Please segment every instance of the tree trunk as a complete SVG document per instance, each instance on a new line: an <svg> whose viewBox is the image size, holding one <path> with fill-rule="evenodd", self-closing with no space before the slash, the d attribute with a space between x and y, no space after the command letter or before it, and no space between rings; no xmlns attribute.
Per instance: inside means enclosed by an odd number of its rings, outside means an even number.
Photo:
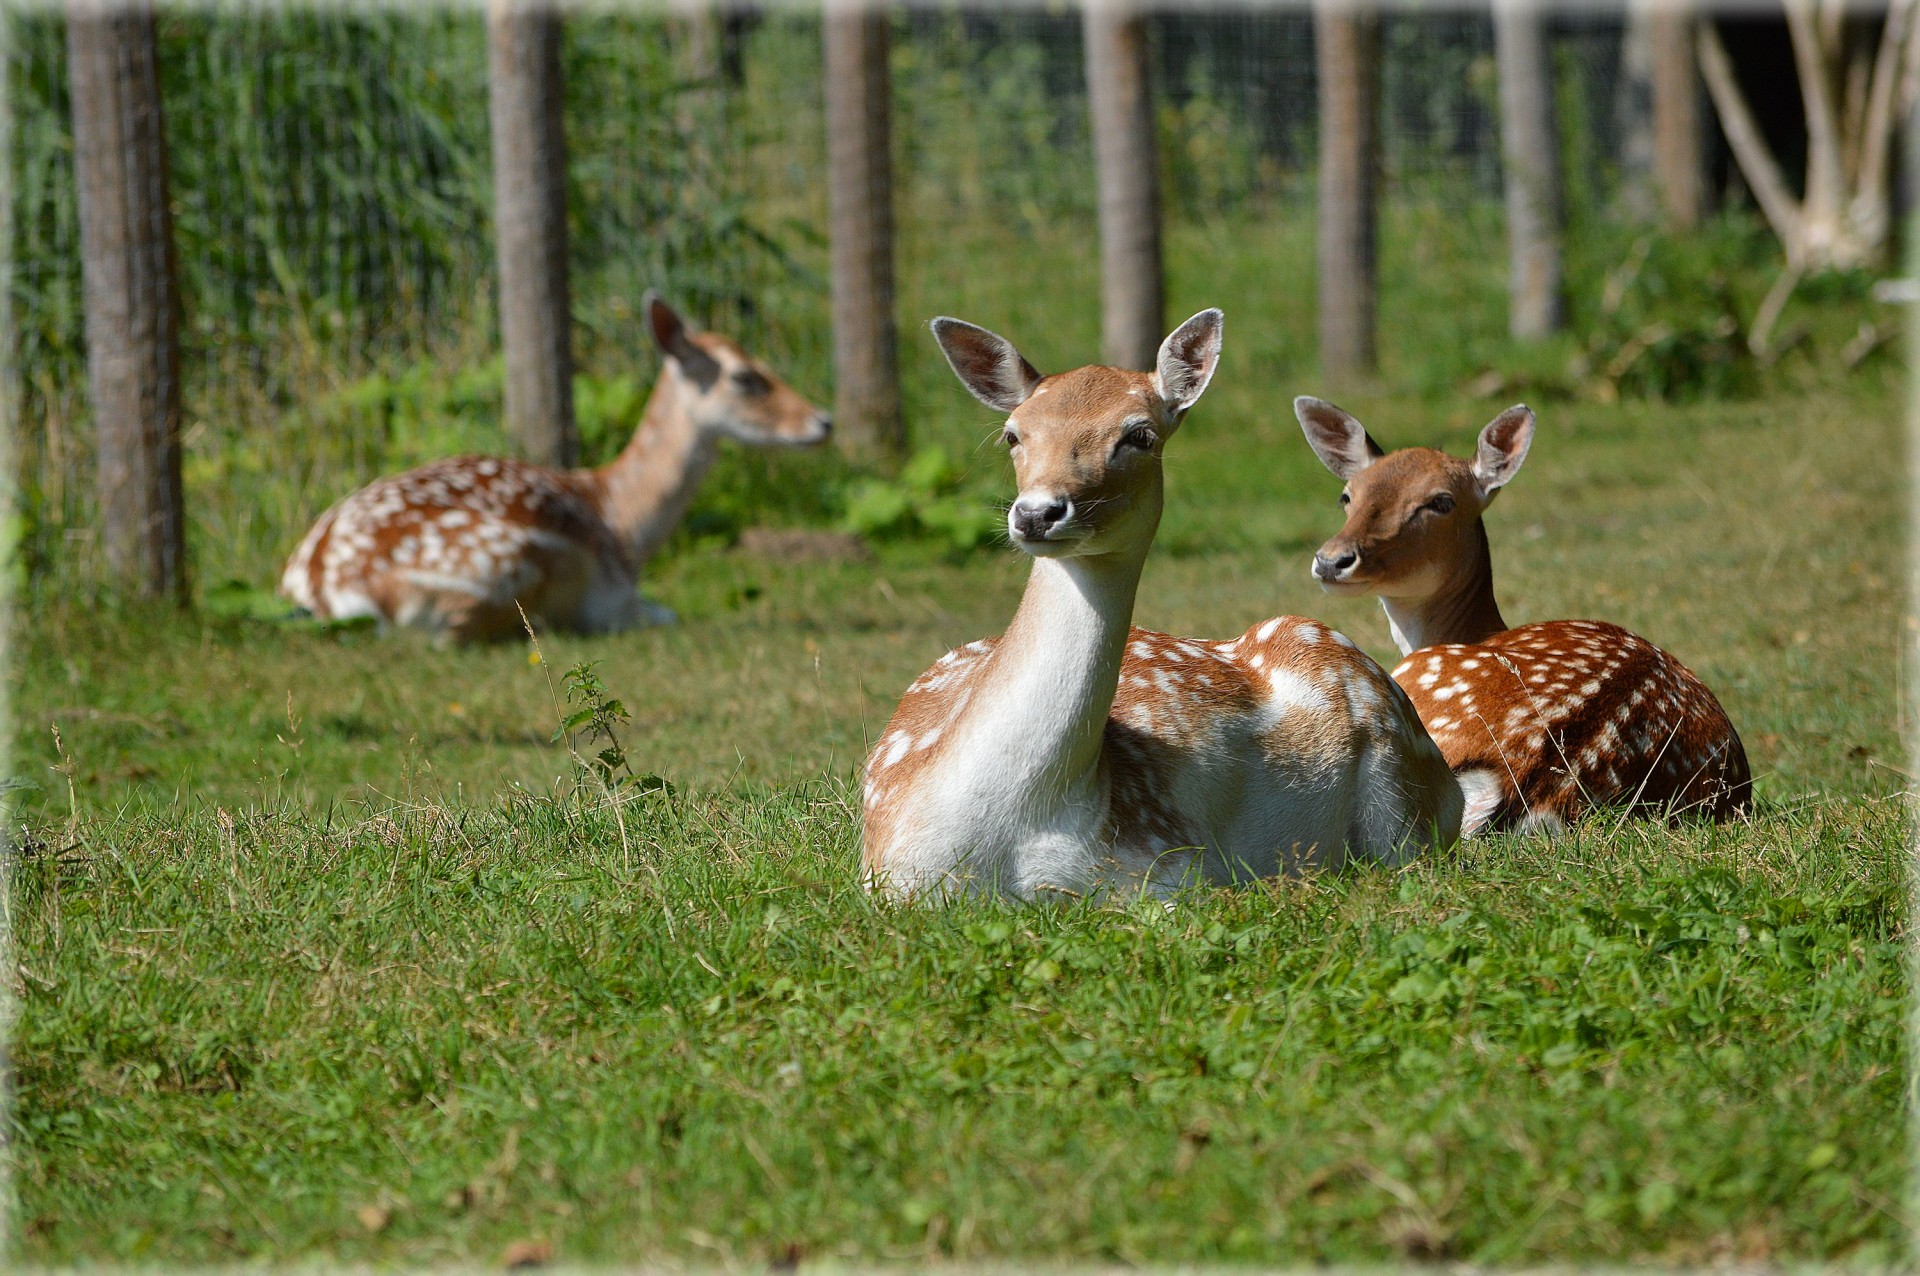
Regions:
<svg viewBox="0 0 1920 1276"><path fill-rule="evenodd" d="M1378 101L1379 83L1379 15L1333 0L1320 0L1315 27L1319 98L1318 287L1322 374L1332 383L1368 376L1375 371L1376 230L1379 159Z"/></svg>
<svg viewBox="0 0 1920 1276"><path fill-rule="evenodd" d="M505 410L507 430L527 459L552 467L575 464L578 448L572 397L572 361L560 19L556 10L535 0L490 0L487 11L489 94L500 318L505 364Z"/></svg>
<svg viewBox="0 0 1920 1276"><path fill-rule="evenodd" d="M1654 171L1666 224L1673 232L1687 232L1697 227L1704 214L1705 195L1699 93L1693 38L1693 20L1684 8L1674 3L1656 3L1647 18L1650 33Z"/></svg>
<svg viewBox="0 0 1920 1276"><path fill-rule="evenodd" d="M1091 120L1097 172L1102 271L1103 359L1112 366L1141 370L1152 369L1164 331L1164 296L1157 145L1149 78L1145 19L1125 0L1090 0L1084 11L1084 39Z"/></svg>
<svg viewBox="0 0 1920 1276"><path fill-rule="evenodd" d="M1535 340L1560 330L1564 321L1561 239L1563 215L1559 141L1554 108L1551 50L1547 37L1545 12L1531 0L1494 0L1494 19L1510 253L1510 333L1518 340Z"/></svg>
<svg viewBox="0 0 1920 1276"><path fill-rule="evenodd" d="M894 227L890 152L891 118L889 14L850 0L831 0L823 21L828 139L832 297L836 386L835 426L845 448L857 455L900 455L906 448L899 384L894 311Z"/></svg>
<svg viewBox="0 0 1920 1276"><path fill-rule="evenodd" d="M96 429L100 540L108 569L118 581L150 597L186 598L187 580L180 441L179 304L154 20L151 8L101 0L73 0L68 7L67 39L90 392Z"/></svg>

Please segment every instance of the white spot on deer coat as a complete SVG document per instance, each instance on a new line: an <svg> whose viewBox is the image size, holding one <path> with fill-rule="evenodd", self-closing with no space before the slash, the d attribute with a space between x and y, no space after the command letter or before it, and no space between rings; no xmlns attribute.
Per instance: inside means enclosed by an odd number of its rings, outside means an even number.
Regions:
<svg viewBox="0 0 1920 1276"><path fill-rule="evenodd" d="M1276 668L1268 677L1268 684L1271 690L1270 703L1281 712L1293 709L1303 709L1320 712L1331 709L1332 702L1323 690L1300 674L1283 668Z"/></svg>

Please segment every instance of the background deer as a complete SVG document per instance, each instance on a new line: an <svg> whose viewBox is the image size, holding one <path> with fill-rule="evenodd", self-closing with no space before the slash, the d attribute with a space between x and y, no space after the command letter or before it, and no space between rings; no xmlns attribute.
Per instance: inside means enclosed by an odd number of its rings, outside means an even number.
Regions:
<svg viewBox="0 0 1920 1276"><path fill-rule="evenodd" d="M1329 592L1378 594L1404 661L1393 672L1460 779L1467 798L1466 833L1493 827L1559 827L1589 807L1620 805L1672 814L1694 810L1722 820L1742 812L1750 802L1751 776L1739 736L1713 694L1677 659L1627 630L1597 621L1556 621L1508 627L1495 601L1490 550L1482 514L1527 456L1536 422L1524 405L1503 412L1482 431L1471 463L1425 447L1385 454L1356 419L1329 403L1303 396L1294 405L1309 442L1328 469L1345 481L1346 526L1314 555L1313 574Z"/></svg>
<svg viewBox="0 0 1920 1276"><path fill-rule="evenodd" d="M1458 787L1406 698L1378 665L1329 628L1298 617L1269 618L1230 642L1195 641L1129 628L1137 585L1163 509L1162 448L1212 378L1220 349L1222 314L1211 309L1192 317L1162 343L1153 374L1094 366L1044 378L1002 337L953 319L935 319L932 329L957 376L979 400L1000 411L1020 490L1008 516L1010 539L1035 560L1023 598L1006 634L949 652L909 688L867 762L864 797L864 859L870 883L894 893L999 891L1026 898L1048 889L1080 893L1125 884L1164 893L1189 882L1223 882L1341 862L1349 853L1393 864L1456 839L1463 804Z"/></svg>
<svg viewBox="0 0 1920 1276"><path fill-rule="evenodd" d="M673 309L651 292L643 302L652 336L666 358L633 438L613 462L598 469L558 471L503 457L470 456L441 461L372 483L339 502L316 522L284 570L280 592L322 619L373 617L383 624L422 627L457 642L501 638L522 630L520 610L558 628L601 634L674 619L672 612L637 593L637 575L682 520L724 437L754 446L815 445L829 437L828 417L735 343L717 334L692 332Z"/></svg>

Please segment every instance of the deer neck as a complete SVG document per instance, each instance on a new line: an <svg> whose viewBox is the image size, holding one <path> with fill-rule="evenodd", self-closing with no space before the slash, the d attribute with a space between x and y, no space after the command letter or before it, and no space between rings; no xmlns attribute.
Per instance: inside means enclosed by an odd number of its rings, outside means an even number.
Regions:
<svg viewBox="0 0 1920 1276"><path fill-rule="evenodd" d="M683 519L700 484L717 457L717 440L699 428L690 414L678 372L670 366L661 373L631 440L613 462L596 471L602 515L628 552L636 569L656 554Z"/></svg>
<svg viewBox="0 0 1920 1276"><path fill-rule="evenodd" d="M1403 655L1418 649L1439 644L1475 644L1508 629L1494 596L1490 547L1484 524L1476 521L1467 552L1461 555L1439 589L1417 598L1381 597L1394 641Z"/></svg>
<svg viewBox="0 0 1920 1276"><path fill-rule="evenodd" d="M1065 801L1094 801L1105 728L1115 697L1145 553L1036 560L1018 610L995 651L987 680L975 693L967 727L970 754L993 758L998 790L1016 795L1028 810Z"/></svg>

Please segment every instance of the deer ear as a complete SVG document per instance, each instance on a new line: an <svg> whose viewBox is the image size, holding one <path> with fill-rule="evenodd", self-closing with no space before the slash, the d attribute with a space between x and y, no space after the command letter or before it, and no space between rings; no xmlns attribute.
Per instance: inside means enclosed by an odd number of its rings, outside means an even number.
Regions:
<svg viewBox="0 0 1920 1276"><path fill-rule="evenodd" d="M1486 426L1480 434L1472 469L1484 499L1489 498L1515 476L1527 455L1535 428L1535 417L1524 404L1507 409Z"/></svg>
<svg viewBox="0 0 1920 1276"><path fill-rule="evenodd" d="M1348 480L1385 454L1357 419L1331 403L1313 397L1301 396L1294 400L1294 410L1311 447L1324 464L1335 476Z"/></svg>
<svg viewBox="0 0 1920 1276"><path fill-rule="evenodd" d="M644 296L642 305L653 339L663 354L674 360L689 377L703 390L709 388L718 377L720 370L718 362L692 340L688 327L682 317L654 291L649 290Z"/></svg>
<svg viewBox="0 0 1920 1276"><path fill-rule="evenodd" d="M1185 412L1201 397L1216 370L1221 350L1224 316L1221 310L1211 307L1192 316L1165 339L1158 351L1154 375L1163 401L1176 416Z"/></svg>
<svg viewBox="0 0 1920 1276"><path fill-rule="evenodd" d="M1027 400L1042 378L1009 341L987 330L950 317L937 317L929 325L937 342L958 379L981 402L1002 412L1011 412Z"/></svg>

